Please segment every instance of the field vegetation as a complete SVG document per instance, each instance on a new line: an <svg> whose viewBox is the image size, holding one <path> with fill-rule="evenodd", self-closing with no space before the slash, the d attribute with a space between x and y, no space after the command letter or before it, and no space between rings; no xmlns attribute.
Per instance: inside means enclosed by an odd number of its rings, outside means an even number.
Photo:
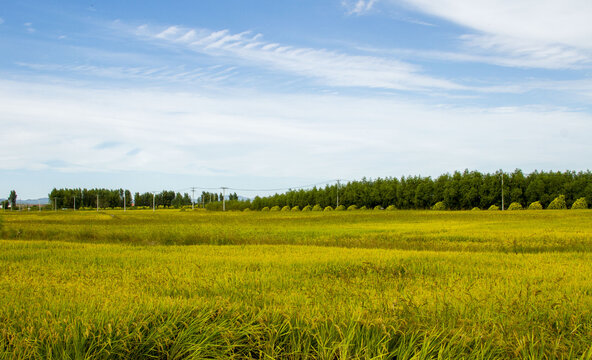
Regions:
<svg viewBox="0 0 592 360"><path fill-rule="evenodd" d="M0 358L158 358L375 359L482 358L592 358L592 210L496 211L332 211L220 212L165 210L97 212L5 212L2 217L0 263Z"/></svg>

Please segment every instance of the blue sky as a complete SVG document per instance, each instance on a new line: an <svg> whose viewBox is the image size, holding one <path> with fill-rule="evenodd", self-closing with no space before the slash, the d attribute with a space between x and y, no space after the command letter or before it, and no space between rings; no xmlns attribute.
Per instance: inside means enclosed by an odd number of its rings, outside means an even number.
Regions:
<svg viewBox="0 0 592 360"><path fill-rule="evenodd" d="M43 197L54 187L125 187L139 192L190 187L280 188L339 179L412 175L433 176L466 168L487 172L498 170L587 170L592 153L589 136L592 132L592 2L585 0L544 1L424 0L244 1L123 2L119 1L83 2L23 1L3 4L0 8L0 140L0 197L14 188L21 198Z"/></svg>

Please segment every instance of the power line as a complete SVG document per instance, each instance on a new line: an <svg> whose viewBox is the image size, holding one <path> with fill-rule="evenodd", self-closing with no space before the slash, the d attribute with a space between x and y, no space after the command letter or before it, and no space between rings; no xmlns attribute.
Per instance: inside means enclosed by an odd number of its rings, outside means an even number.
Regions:
<svg viewBox="0 0 592 360"><path fill-rule="evenodd" d="M331 183L337 182L341 181L338 179L336 180L330 180L322 182L317 183L298 186L292 187L277 188L261 189L253 189L237 188L233 188L229 187L226 189L230 190L237 191L259 192L278 191L284 191L298 189L308 188L321 185L327 185Z"/></svg>

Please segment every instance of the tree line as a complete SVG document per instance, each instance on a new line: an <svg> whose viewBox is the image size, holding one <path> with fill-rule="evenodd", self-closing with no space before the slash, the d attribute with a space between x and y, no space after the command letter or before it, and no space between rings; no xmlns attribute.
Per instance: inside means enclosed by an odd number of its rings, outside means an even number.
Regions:
<svg viewBox="0 0 592 360"><path fill-rule="evenodd" d="M131 190L123 189L95 189L69 188L57 189L55 188L48 194L50 202L49 206L59 209L66 208L70 209L93 208L115 208L124 207L124 204L129 207L133 206L152 207L153 205L168 208L179 208L192 205L192 200L188 193L183 194L173 191L164 190L159 193L153 193L149 192L141 193L137 192L132 196ZM207 208L217 209L218 206L210 204L221 202L223 194L212 193L208 192L204 192L195 200L195 204L200 204ZM234 202L240 202L237 193L226 195L226 201L231 201L231 209ZM16 203L16 193L14 197Z"/></svg>
<svg viewBox="0 0 592 360"><path fill-rule="evenodd" d="M243 210L247 208L255 210L276 206L303 207L307 205L336 206L339 198L339 205L372 208L393 206L399 209L429 209L439 202L443 203L447 209L455 210L479 208L486 209L493 205L502 206L502 178L505 208L512 203L518 203L525 207L538 200L545 209L557 196L564 195L568 208L578 199L585 198L588 204L592 204L592 174L589 170L584 172L567 171L563 172L554 172L536 171L527 175L517 169L510 173L483 173L476 171L468 171L443 174L435 178L418 176L410 176L367 179L306 189L294 190L263 197L257 196L252 200L240 199L236 193L226 194L226 210ZM124 189L53 189L49 195L50 206L58 208L79 208L97 208L97 194L100 208L109 208L123 207L124 201L129 206L152 207L154 200L154 206L178 208L192 205L192 200L188 193L163 190L159 193L135 193L133 197L131 191ZM223 194L203 191L194 201L196 206L212 210L221 210ZM11 193L10 202L16 202L16 194Z"/></svg>
<svg viewBox="0 0 592 360"><path fill-rule="evenodd" d="M117 207L123 207L125 202L126 206L131 206L132 202L132 195L130 191L125 189L98 189L68 188L58 189L54 188L48 195L50 204L48 205L58 209L65 208L78 209L87 207L96 208L98 203L98 208Z"/></svg>
<svg viewBox="0 0 592 360"><path fill-rule="evenodd" d="M192 199L187 192L182 195L178 192L164 190L160 193L155 194L148 192L140 194L137 191L134 196L135 206L152 206L154 201L155 205L166 207L172 207L177 208L192 205ZM206 207L207 204L221 202L223 197L223 193L213 193L203 191L201 195L194 200L194 204ZM238 201L239 197L236 193L226 195L225 201Z"/></svg>
<svg viewBox="0 0 592 360"><path fill-rule="evenodd" d="M534 172L526 175L518 169L510 173L483 173L476 171L455 172L451 174L444 174L436 178L417 176L411 176L398 178L392 177L352 181L345 184L336 184L318 188L294 190L265 197L255 197L250 207L255 210L276 206L303 207L309 205L336 206L338 196L340 205L372 208L379 206L386 208L391 205L399 209L428 209L438 202L443 202L447 209L457 210L478 208L486 209L493 205L502 206L502 177L505 208L514 201L525 207L538 200L546 208L558 195L564 195L568 208L579 198L585 197L588 204L592 203L592 175L591 171L581 172L568 171L562 172Z"/></svg>

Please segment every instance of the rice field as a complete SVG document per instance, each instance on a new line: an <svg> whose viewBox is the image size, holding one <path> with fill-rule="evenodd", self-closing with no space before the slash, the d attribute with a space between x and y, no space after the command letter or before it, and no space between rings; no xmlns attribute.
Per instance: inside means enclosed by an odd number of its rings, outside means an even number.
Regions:
<svg viewBox="0 0 592 360"><path fill-rule="evenodd" d="M0 358L139 359L231 358L238 359L392 359L473 358L477 359L544 358L592 359L592 211L439 212L429 211L366 211L319 213L225 213L168 211L3 213L0 247Z"/></svg>

